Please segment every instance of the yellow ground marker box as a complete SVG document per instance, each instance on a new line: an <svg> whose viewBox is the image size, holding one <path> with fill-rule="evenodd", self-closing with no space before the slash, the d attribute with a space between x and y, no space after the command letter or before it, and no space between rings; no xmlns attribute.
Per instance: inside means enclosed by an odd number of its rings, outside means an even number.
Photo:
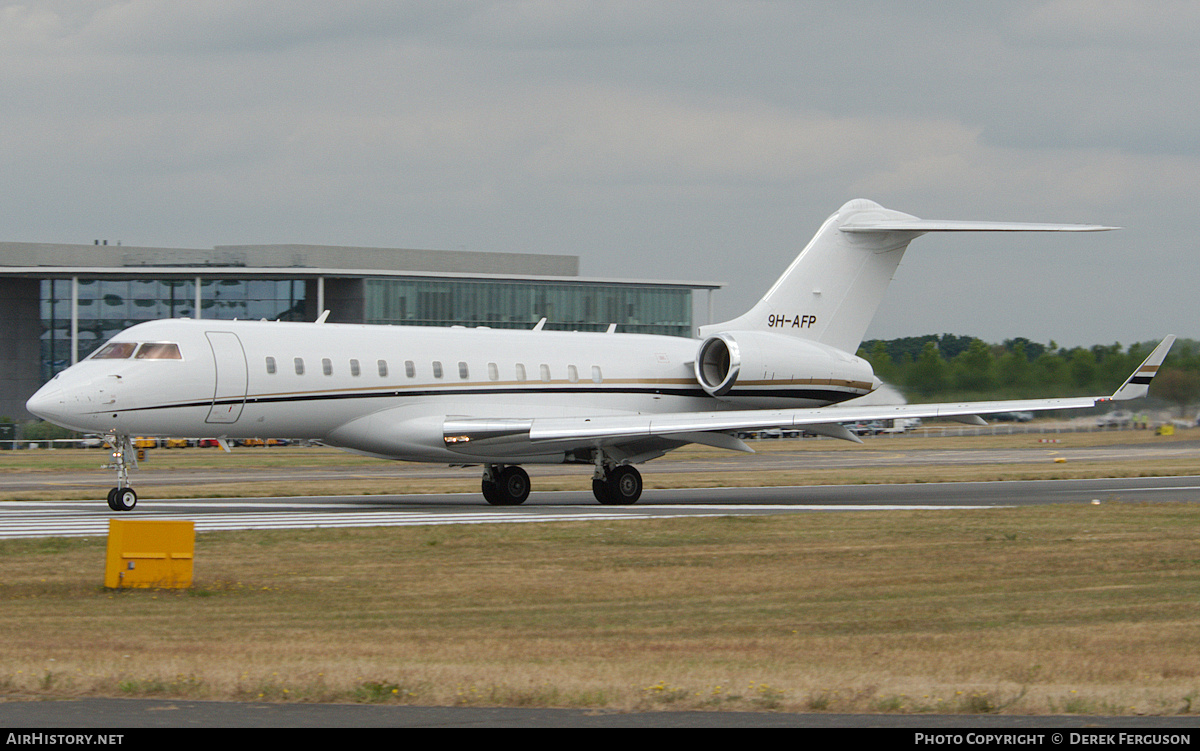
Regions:
<svg viewBox="0 0 1200 751"><path fill-rule="evenodd" d="M105 577L105 588L139 587L144 588L190 588L192 584L195 533L193 521L133 520L109 519Z"/></svg>

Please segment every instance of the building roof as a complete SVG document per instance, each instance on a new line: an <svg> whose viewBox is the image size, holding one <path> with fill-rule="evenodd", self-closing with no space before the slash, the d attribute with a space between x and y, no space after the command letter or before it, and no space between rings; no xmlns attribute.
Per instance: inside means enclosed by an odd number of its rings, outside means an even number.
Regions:
<svg viewBox="0 0 1200 751"><path fill-rule="evenodd" d="M618 279L578 277L579 261L578 256L286 244L217 246L211 249L193 249L125 246L0 242L0 275L44 278L95 277L147 277L170 278L221 277L313 278L318 277L434 277L500 280L534 280L599 284L670 286L718 290L724 283Z"/></svg>

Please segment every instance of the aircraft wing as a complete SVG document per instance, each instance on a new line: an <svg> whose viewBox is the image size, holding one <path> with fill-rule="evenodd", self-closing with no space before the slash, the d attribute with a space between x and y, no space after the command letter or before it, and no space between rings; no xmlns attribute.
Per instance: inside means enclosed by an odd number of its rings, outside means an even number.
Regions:
<svg viewBox="0 0 1200 751"><path fill-rule="evenodd" d="M732 436L715 434L771 428L800 429L853 441L860 441L842 425L855 422L904 418L946 418L983 425L982 415L1008 412L1090 408L1100 403L1132 399L1146 395L1150 383L1174 342L1174 335L1162 341L1132 375L1110 396L895 405L850 406L781 410L753 410L518 419L490 419L450 418L443 423L447 445L465 453L486 452L488 443L526 443L545 446L616 446L655 438L698 443L745 451L751 450Z"/></svg>
<svg viewBox="0 0 1200 751"><path fill-rule="evenodd" d="M792 410L751 410L727 412L597 417L593 418L560 418L532 421L529 432L529 441L559 441L572 439L607 440L656 436L662 437L716 431L737 431L773 428L800 429L846 423L904 418L971 418L986 414L1021 411L1088 408L1108 398L1084 397L1069 399L1024 400L859 407ZM843 437L849 440L858 440L848 432ZM841 431L826 428L829 435Z"/></svg>

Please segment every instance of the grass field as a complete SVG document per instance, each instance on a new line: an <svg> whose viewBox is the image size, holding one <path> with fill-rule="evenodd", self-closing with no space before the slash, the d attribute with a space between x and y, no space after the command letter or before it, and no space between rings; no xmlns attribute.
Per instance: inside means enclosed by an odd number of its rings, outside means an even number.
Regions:
<svg viewBox="0 0 1200 751"><path fill-rule="evenodd" d="M103 589L104 539L0 540L0 692L10 697L123 696L217 699L664 709L1007 713L1200 714L1200 503L1082 506L631 521L203 534L197 537L196 585L188 591L112 591ZM194 460L225 462L249 451Z"/></svg>

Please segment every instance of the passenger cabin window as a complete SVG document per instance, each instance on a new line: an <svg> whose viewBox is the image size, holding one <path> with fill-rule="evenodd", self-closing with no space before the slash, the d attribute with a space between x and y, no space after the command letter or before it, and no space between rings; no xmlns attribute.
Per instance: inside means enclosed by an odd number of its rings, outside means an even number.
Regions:
<svg viewBox="0 0 1200 751"><path fill-rule="evenodd" d="M126 359L132 356L137 346L137 343L122 342L117 343L109 343L93 355L93 359Z"/></svg>
<svg viewBox="0 0 1200 751"><path fill-rule="evenodd" d="M488 369L489 379L492 381L497 381L499 378L498 368L497 364L493 362L494 363L488 363Z"/></svg>
<svg viewBox="0 0 1200 751"><path fill-rule="evenodd" d="M360 362L356 359L350 359L350 371L352 376L357 377L360 375Z"/></svg>
<svg viewBox="0 0 1200 751"><path fill-rule="evenodd" d="M572 383L578 383L579 379L577 367L574 365L568 365L568 380Z"/></svg>
<svg viewBox="0 0 1200 751"><path fill-rule="evenodd" d="M406 376L409 378L415 378L415 363L410 360L405 361L405 366Z"/></svg>
<svg viewBox="0 0 1200 751"><path fill-rule="evenodd" d="M276 373L276 362L274 357L267 356L265 360L266 364L266 372L272 375Z"/></svg>
<svg viewBox="0 0 1200 751"><path fill-rule="evenodd" d="M141 345L136 354L134 359L177 360L182 359L178 345L174 343L146 343Z"/></svg>
<svg viewBox="0 0 1200 751"><path fill-rule="evenodd" d="M432 364L433 370L433 374L435 378L439 379L443 378L443 369L441 361L434 361Z"/></svg>
<svg viewBox="0 0 1200 751"><path fill-rule="evenodd" d="M540 377L543 382L549 382L551 379L551 375L549 366L543 363L540 367Z"/></svg>
<svg viewBox="0 0 1200 751"><path fill-rule="evenodd" d="M322 366L323 374L327 376L332 375L332 364L330 358L323 358L322 361Z"/></svg>
<svg viewBox="0 0 1200 751"><path fill-rule="evenodd" d="M591 371L591 377L593 382L597 384L602 383L603 380L601 368L598 366L592 366Z"/></svg>
<svg viewBox="0 0 1200 751"><path fill-rule="evenodd" d="M380 377L387 377L388 373L388 368L386 360L381 359L377 361L378 369L378 373Z"/></svg>
<svg viewBox="0 0 1200 751"><path fill-rule="evenodd" d="M303 358L296 357L298 358L294 358L294 363L295 373L298 375L303 375L305 371Z"/></svg>
<svg viewBox="0 0 1200 751"><path fill-rule="evenodd" d="M469 371L468 366L466 362L460 361L458 364L459 375L460 379L465 380L469 379Z"/></svg>
<svg viewBox="0 0 1200 751"><path fill-rule="evenodd" d="M516 364L516 377L518 382L522 382L526 381L526 370L524 364Z"/></svg>

